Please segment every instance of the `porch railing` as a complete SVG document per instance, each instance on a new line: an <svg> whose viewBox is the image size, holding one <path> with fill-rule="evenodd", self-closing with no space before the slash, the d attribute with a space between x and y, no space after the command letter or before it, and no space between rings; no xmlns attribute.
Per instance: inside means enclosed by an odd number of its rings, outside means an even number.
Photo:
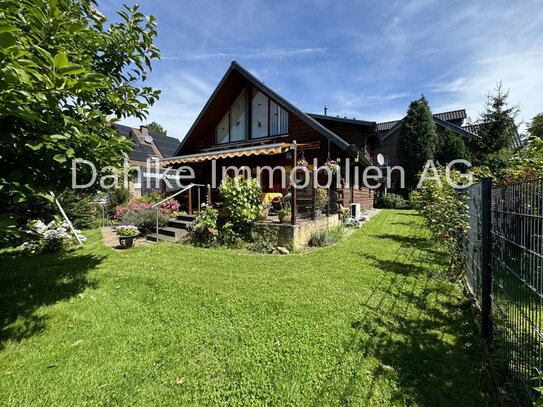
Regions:
<svg viewBox="0 0 543 407"><path fill-rule="evenodd" d="M191 184L184 188L178 191L155 204L151 206L152 209L156 209L156 228L155 226L156 236L155 236L157 243L159 239L159 216L160 206L164 203L170 200L187 191L188 191L188 209L187 213L192 216L193 212L193 208L192 203L193 199L192 194L193 187L197 187L197 196L198 208L201 204L201 192L200 187L207 187L206 200L209 202L211 199L211 189L209 185L191 183Z"/></svg>

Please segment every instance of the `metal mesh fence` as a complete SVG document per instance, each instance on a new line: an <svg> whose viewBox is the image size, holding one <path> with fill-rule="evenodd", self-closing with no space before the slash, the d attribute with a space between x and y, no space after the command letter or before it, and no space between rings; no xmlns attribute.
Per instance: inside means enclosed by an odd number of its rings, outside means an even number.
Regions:
<svg viewBox="0 0 543 407"><path fill-rule="evenodd" d="M543 337L542 332L543 280L543 196L542 179L498 188L492 189L491 263L492 277L492 318L495 336L501 344L500 349L508 362L512 377L511 386L520 404L527 404L534 400L532 388L542 384L530 379L541 374Z"/></svg>
<svg viewBox="0 0 543 407"><path fill-rule="evenodd" d="M487 180L469 187L464 192L468 197L469 228L464 231L462 245L466 258L465 281L468 289L479 303L482 310L483 326L486 318L491 324L491 333L497 344L498 354L502 356L510 376L511 389L519 405L531 405L537 396L532 388L543 385L542 381L532 380L542 372L543 332L542 318L543 314L543 180L539 180L492 188Z"/></svg>
<svg viewBox="0 0 543 407"><path fill-rule="evenodd" d="M463 232L462 245L466 260L465 281L467 288L480 305L482 301L482 256L481 247L482 243L481 239L482 227L482 183L476 183L463 190L464 194L470 198L467 200L469 219L469 227Z"/></svg>

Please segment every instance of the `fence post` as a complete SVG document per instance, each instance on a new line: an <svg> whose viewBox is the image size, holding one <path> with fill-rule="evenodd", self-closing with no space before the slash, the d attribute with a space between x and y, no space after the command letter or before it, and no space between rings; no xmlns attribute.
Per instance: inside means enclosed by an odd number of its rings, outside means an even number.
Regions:
<svg viewBox="0 0 543 407"><path fill-rule="evenodd" d="M296 197L297 193L296 182L296 171L293 178L294 182L291 188L291 224L296 226L296 215L297 209L296 207L297 201ZM294 139L290 147L293 149L293 158L292 171L295 171L295 167L297 166L297 145ZM292 180L292 175L291 178Z"/></svg>
<svg viewBox="0 0 543 407"><path fill-rule="evenodd" d="M489 340L492 336L492 322L491 318L492 306L491 302L492 282L491 257L491 210L492 178L484 178L482 181L482 209L481 248L482 262L481 266L482 276L482 302L481 306L482 314L482 325L483 335Z"/></svg>
<svg viewBox="0 0 543 407"><path fill-rule="evenodd" d="M312 208L311 219L315 221L316 215L317 206L316 202L317 192L317 188L313 188L312 191Z"/></svg>

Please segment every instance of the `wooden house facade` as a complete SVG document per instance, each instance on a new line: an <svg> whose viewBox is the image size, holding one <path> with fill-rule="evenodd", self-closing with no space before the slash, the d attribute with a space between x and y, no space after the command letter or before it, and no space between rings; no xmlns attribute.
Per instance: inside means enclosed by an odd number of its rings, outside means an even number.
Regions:
<svg viewBox="0 0 543 407"><path fill-rule="evenodd" d="M161 159L162 163L172 167L189 166L194 172L193 184L206 187L206 196L214 202L219 199L217 188L227 167L246 168L245 172L250 171L252 177L258 177L264 193L284 193L290 179L295 179L298 186L308 183L307 187L297 189L292 194L294 213L301 217L308 212L314 197L315 177L322 184L326 182L327 174L324 170L319 172L313 167L314 159L319 167L331 160L338 161L340 169L333 177L332 185L328 189L329 202L328 209L333 212L352 203L360 203L362 209L370 209L373 205L373 190L362 186L362 173L365 168L373 164L375 151L380 141L376 123L366 121L305 113L283 98L234 61L207 102L173 157ZM291 178L289 173L301 160L308 161L307 173L300 170ZM284 168L284 173L276 169L270 182L269 171L264 169L259 175L258 167ZM193 192L191 207L195 205ZM357 179L359 185L354 185Z"/></svg>

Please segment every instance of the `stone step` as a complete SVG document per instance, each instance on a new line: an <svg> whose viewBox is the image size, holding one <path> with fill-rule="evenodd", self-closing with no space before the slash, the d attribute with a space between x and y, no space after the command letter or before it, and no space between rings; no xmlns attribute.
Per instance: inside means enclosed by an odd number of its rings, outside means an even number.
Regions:
<svg viewBox="0 0 543 407"><path fill-rule="evenodd" d="M181 229L188 229L188 227L191 223L191 221L186 220L182 220L176 219L178 220L173 220L168 222L167 226L170 227Z"/></svg>
<svg viewBox="0 0 543 407"><path fill-rule="evenodd" d="M158 231L159 235L163 235L172 236L178 239L182 237L188 233L185 229L181 229L176 227L171 227L167 226L165 227L159 227Z"/></svg>
<svg viewBox="0 0 543 407"><path fill-rule="evenodd" d="M163 229L169 229L167 228L160 228L159 231L158 240L163 241L167 241L173 243L178 241L189 233L185 230L181 229L176 229L172 232L167 230L165 234ZM151 241L156 242L156 233L147 236L147 240Z"/></svg>
<svg viewBox="0 0 543 407"><path fill-rule="evenodd" d="M179 215L178 217L177 215L177 220L184 221L186 221L191 222L195 220L196 216L194 215Z"/></svg>
<svg viewBox="0 0 543 407"><path fill-rule="evenodd" d="M159 236L158 240L161 241L165 241L169 242L174 243L177 241L175 237L159 234ZM146 239L149 241L154 242L156 242L156 234L149 234L151 235L147 235Z"/></svg>

